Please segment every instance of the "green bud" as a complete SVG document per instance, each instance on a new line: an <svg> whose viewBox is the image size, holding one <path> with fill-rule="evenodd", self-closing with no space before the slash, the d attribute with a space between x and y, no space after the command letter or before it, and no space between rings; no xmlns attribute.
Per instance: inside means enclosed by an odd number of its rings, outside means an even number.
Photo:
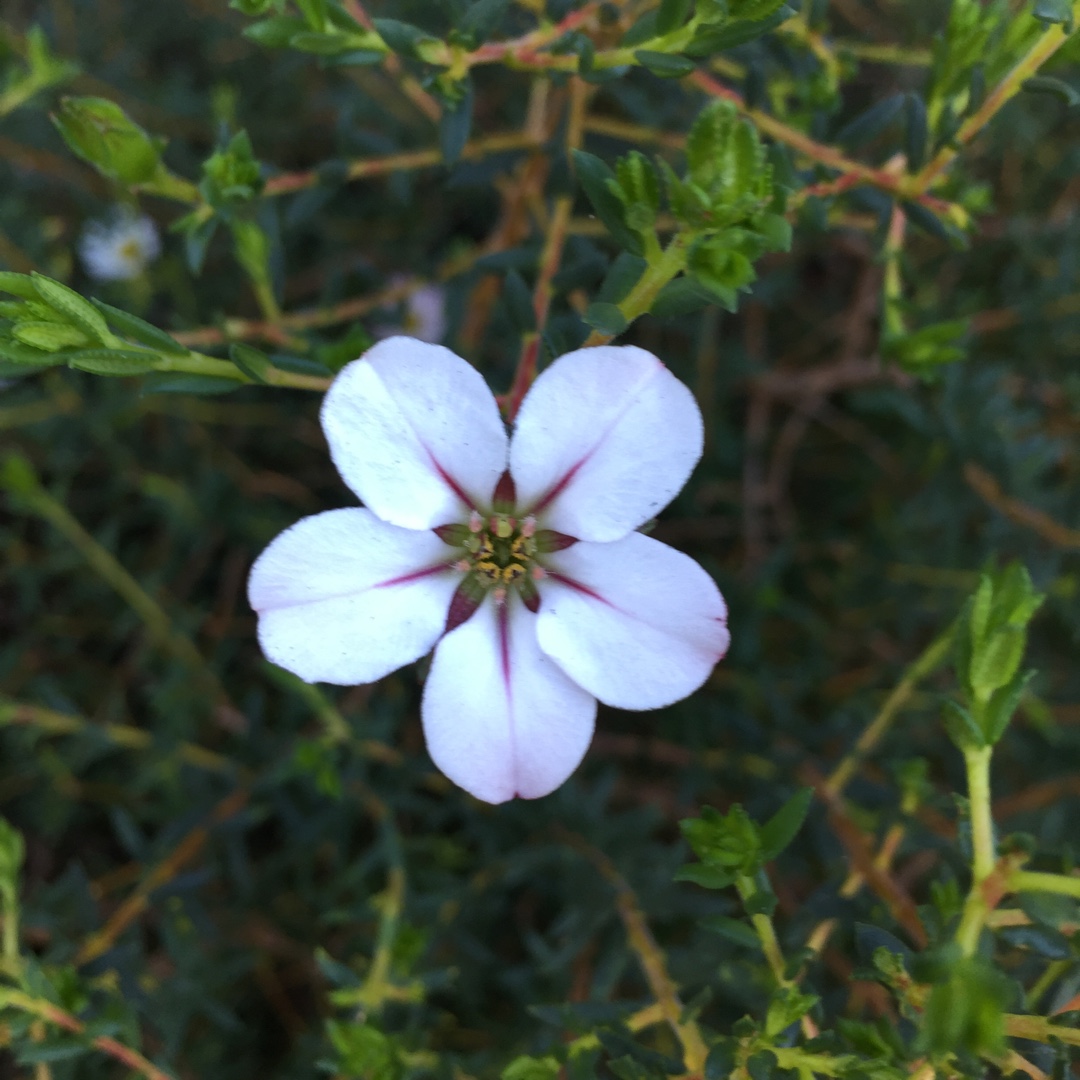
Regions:
<svg viewBox="0 0 1080 1080"><path fill-rule="evenodd" d="M269 267L270 245L265 233L255 221L248 219L239 219L231 223L236 256L243 269L254 282L269 283Z"/></svg>
<svg viewBox="0 0 1080 1080"><path fill-rule="evenodd" d="M53 122L72 151L96 168L105 176L126 185L147 183L154 178L160 167L164 141L151 136L126 116L121 107L106 99L91 97L63 98L58 113L53 115Z"/></svg>
<svg viewBox="0 0 1080 1080"><path fill-rule="evenodd" d="M259 164L246 131L240 131L235 134L226 146L217 150L203 165L203 178L199 189L208 203L220 209L253 199L262 189L263 181Z"/></svg>

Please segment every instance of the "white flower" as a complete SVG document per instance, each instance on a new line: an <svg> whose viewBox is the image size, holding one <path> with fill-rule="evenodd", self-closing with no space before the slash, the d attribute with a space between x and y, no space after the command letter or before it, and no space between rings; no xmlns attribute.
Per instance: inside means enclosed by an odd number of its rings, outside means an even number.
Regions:
<svg viewBox="0 0 1080 1080"><path fill-rule="evenodd" d="M159 234L153 221L148 216L136 215L125 209L111 222L91 222L85 229L79 243L79 254L90 277L100 281L120 281L136 279L161 253L161 244Z"/></svg>
<svg viewBox="0 0 1080 1080"><path fill-rule="evenodd" d="M439 343L445 335L447 329L445 289L441 285L429 284L417 287L405 297L403 320L401 326L378 325L373 332L378 339L404 334L424 342ZM389 279L392 286L402 284L408 279L398 275Z"/></svg>
<svg viewBox="0 0 1080 1080"><path fill-rule="evenodd" d="M703 420L690 392L651 354L635 347L599 347L566 354L541 374L524 400L510 440L491 392L477 370L443 347L398 337L383 341L342 370L325 397L321 417L335 466L367 508L338 509L303 519L274 540L252 567L248 597L259 618L259 639L267 658L307 680L346 685L372 682L436 649L423 694L422 717L428 748L436 765L455 783L486 802L545 795L563 783L580 762L592 737L597 700L624 709L649 709L668 705L698 689L729 645L725 603L710 576L689 557L634 530L657 514L682 487L702 452Z"/></svg>

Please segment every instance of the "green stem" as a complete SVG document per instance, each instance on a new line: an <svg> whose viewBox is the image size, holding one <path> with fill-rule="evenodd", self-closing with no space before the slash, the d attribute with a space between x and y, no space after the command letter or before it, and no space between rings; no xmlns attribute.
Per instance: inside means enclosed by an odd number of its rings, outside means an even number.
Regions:
<svg viewBox="0 0 1080 1080"><path fill-rule="evenodd" d="M992 747L967 748L964 753L967 772L970 820L973 852L972 867L972 884L966 900L955 939L965 956L973 956L977 950L980 936L990 910L983 886L984 882L994 871L996 861L990 791L990 767Z"/></svg>
<svg viewBox="0 0 1080 1080"><path fill-rule="evenodd" d="M779 986L784 987L792 985L791 981L785 977L785 960L771 918L763 913L751 914L751 922L758 937L770 968ZM753 879L746 876L739 876L735 883L741 900L746 907L754 900L759 891Z"/></svg>
<svg viewBox="0 0 1080 1080"><path fill-rule="evenodd" d="M15 889L0 888L0 919L2 919L2 943L0 943L0 953L8 970L17 970L19 966L19 916L18 899Z"/></svg>
<svg viewBox="0 0 1080 1080"><path fill-rule="evenodd" d="M993 871L996 859L991 808L990 781L991 746L965 750L965 760L967 772L973 855L973 867L974 883L979 886Z"/></svg>
<svg viewBox="0 0 1080 1080"><path fill-rule="evenodd" d="M648 312L660 291L686 267L688 238L682 234L676 234L666 249L650 262L642 276L629 293L617 306L628 324ZM586 346L602 345L611 340L613 336L594 330L585 343Z"/></svg>
<svg viewBox="0 0 1080 1080"><path fill-rule="evenodd" d="M1070 896L1080 899L1080 876L1017 870L1008 877L1008 889L1013 892L1046 892Z"/></svg>
<svg viewBox="0 0 1080 1080"><path fill-rule="evenodd" d="M253 381L245 375L231 362L207 356L197 352L191 351L185 355L161 354L154 370L169 372L178 372L227 378L238 382L249 383ZM329 387L330 379L319 376L305 375L272 368L265 374L265 381L273 386L323 391Z"/></svg>
<svg viewBox="0 0 1080 1080"><path fill-rule="evenodd" d="M860 736L853 749L830 775L825 786L830 794L839 796L855 774L864 758L873 750L887 732L896 716L913 694L918 683L938 668L949 656L952 647L956 626L955 622L934 639L904 673L903 677L885 701L876 717Z"/></svg>

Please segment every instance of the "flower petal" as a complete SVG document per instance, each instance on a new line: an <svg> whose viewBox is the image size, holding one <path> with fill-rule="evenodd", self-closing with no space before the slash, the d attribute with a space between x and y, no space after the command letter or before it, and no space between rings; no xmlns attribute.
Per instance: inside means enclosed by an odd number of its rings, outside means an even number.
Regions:
<svg viewBox="0 0 1080 1080"><path fill-rule="evenodd" d="M704 682L729 645L725 604L712 578L691 558L653 539L636 533L608 544L581 543L546 558L552 574L540 584L541 606L536 627L540 647L575 681L604 703L626 709L661 708L690 694Z"/></svg>
<svg viewBox="0 0 1080 1080"><path fill-rule="evenodd" d="M540 375L522 403L511 442L510 469L517 486L518 505L522 512L542 510L543 526L586 540L605 541L617 540L653 517L668 504L685 483L703 450L703 421L691 392L653 355L639 348L606 346L579 350L561 357Z"/></svg>
<svg viewBox="0 0 1080 1080"><path fill-rule="evenodd" d="M512 595L504 608L487 599L473 617L445 637L437 647L424 692L422 714L429 753L437 766L455 783L481 800L498 804L516 796L533 799L548 794L563 783L580 763L591 741L596 711L596 700L569 679L538 647L535 630L536 618Z"/></svg>
<svg viewBox="0 0 1080 1080"><path fill-rule="evenodd" d="M446 348L405 337L392 337L376 344L360 359L343 368L324 398L321 419L335 465L347 484L371 510L384 520L406 528L423 529L462 520L470 507L488 508L495 484L507 463L507 435L495 401L482 376L465 361Z"/></svg>
<svg viewBox="0 0 1080 1080"><path fill-rule="evenodd" d="M431 532L418 532L386 524L365 508L338 509L303 519L277 537L256 560L249 579L249 603L259 615L258 637L266 658L308 681L349 685L372 682L426 654L442 634L451 598L462 574L445 568L451 550Z"/></svg>

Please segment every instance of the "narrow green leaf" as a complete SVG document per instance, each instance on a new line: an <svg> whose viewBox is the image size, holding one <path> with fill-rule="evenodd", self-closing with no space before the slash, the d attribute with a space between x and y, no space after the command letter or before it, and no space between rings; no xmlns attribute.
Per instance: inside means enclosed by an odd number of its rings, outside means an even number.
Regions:
<svg viewBox="0 0 1080 1080"><path fill-rule="evenodd" d="M907 95L897 94L876 103L845 124L835 136L834 141L839 145L851 148L870 142L878 136L896 120L904 109L907 101Z"/></svg>
<svg viewBox="0 0 1080 1080"><path fill-rule="evenodd" d="M154 354L125 350L103 349L86 349L66 354L66 359L70 367L94 374L106 376L130 376L141 375L153 371L158 360Z"/></svg>
<svg viewBox="0 0 1080 1080"><path fill-rule="evenodd" d="M768 861L773 859L788 846L800 829L807 814L813 795L812 788L803 788L788 800L770 820L760 827L763 861Z"/></svg>
<svg viewBox="0 0 1080 1080"><path fill-rule="evenodd" d="M119 334L133 339L139 343L166 353L177 355L186 355L190 351L174 339L166 332L137 316L107 304L97 299L90 300Z"/></svg>
<svg viewBox="0 0 1080 1080"><path fill-rule="evenodd" d="M261 384L267 384L266 376L272 366L271 362L267 356L259 350L240 342L236 342L230 345L229 352L230 358L241 371L254 381Z"/></svg>
<svg viewBox="0 0 1080 1080"><path fill-rule="evenodd" d="M619 245L635 255L641 255L643 251L641 240L626 224L624 206L610 189L609 182L615 180L614 172L599 158L584 151L574 150L573 155L577 176L597 215Z"/></svg>
<svg viewBox="0 0 1080 1080"><path fill-rule="evenodd" d="M140 396L146 396L157 393L180 393L198 395L218 395L236 390L245 384L238 381L221 377L179 372L151 372L144 377L140 389Z"/></svg>
<svg viewBox="0 0 1080 1080"><path fill-rule="evenodd" d="M439 129L440 145L444 161L448 166L456 164L468 140L472 125L474 96L471 80L466 79L459 87L461 96L454 103L444 103Z"/></svg>
<svg viewBox="0 0 1080 1080"><path fill-rule="evenodd" d="M521 275L516 270L512 270L505 276L504 298L513 324L518 333L525 334L536 330L536 320L532 295Z"/></svg>
<svg viewBox="0 0 1080 1080"><path fill-rule="evenodd" d="M39 295L30 276L7 271L0 271L0 291L26 299L37 300Z"/></svg>
<svg viewBox="0 0 1080 1080"><path fill-rule="evenodd" d="M600 302L594 302L589 305L585 313L584 318L586 323L602 333L614 336L625 330L628 325L627 319L615 304Z"/></svg>
<svg viewBox="0 0 1080 1080"><path fill-rule="evenodd" d="M1051 76L1035 76L1025 80L1022 84L1022 88L1030 92L1047 93L1058 97L1070 108L1080 104L1080 91L1068 83L1058 78Z"/></svg>
<svg viewBox="0 0 1080 1080"><path fill-rule="evenodd" d="M653 74L663 78L677 78L682 77L694 71L697 66L693 60L684 56L647 50L637 50L634 55L638 62Z"/></svg>
<svg viewBox="0 0 1080 1080"><path fill-rule="evenodd" d="M12 364L27 368L43 368L55 366L64 362L64 355L49 351L43 351L37 348L16 341L2 340L0 344L0 359Z"/></svg>
<svg viewBox="0 0 1080 1080"><path fill-rule="evenodd" d="M683 26L689 17L694 5L694 0L662 0L657 13L656 24L656 33L661 36L671 33Z"/></svg>
<svg viewBox="0 0 1080 1080"><path fill-rule="evenodd" d="M87 300L78 293L67 286L43 275L33 273L32 278L38 294L43 300L72 324L76 326L88 336L101 342L107 341L110 336L107 324L100 312Z"/></svg>
<svg viewBox="0 0 1080 1080"><path fill-rule="evenodd" d="M753 949L761 950L761 942L753 928L743 921L720 915L712 915L699 920L699 924L705 929L718 933L737 944Z"/></svg>

